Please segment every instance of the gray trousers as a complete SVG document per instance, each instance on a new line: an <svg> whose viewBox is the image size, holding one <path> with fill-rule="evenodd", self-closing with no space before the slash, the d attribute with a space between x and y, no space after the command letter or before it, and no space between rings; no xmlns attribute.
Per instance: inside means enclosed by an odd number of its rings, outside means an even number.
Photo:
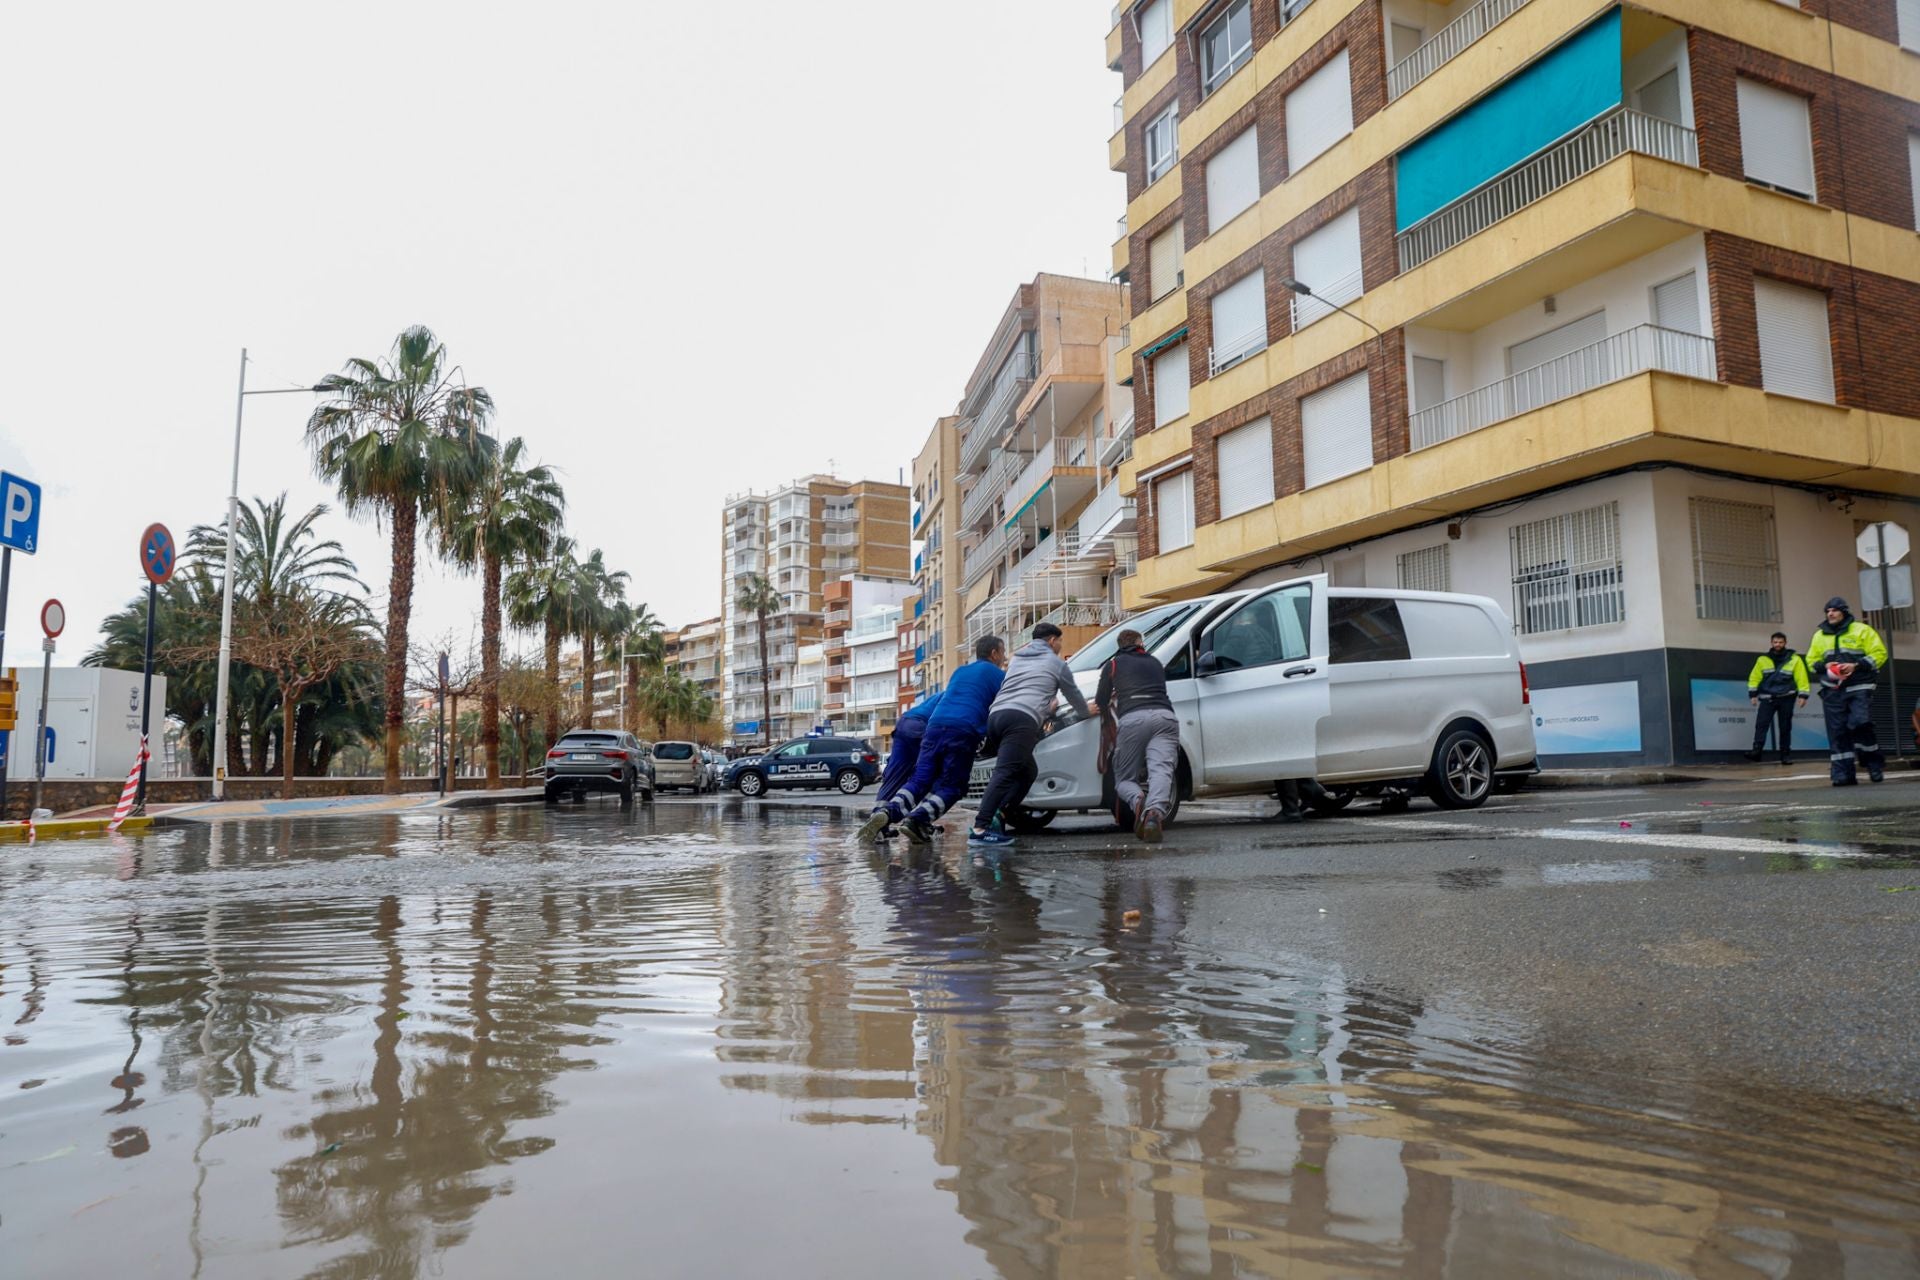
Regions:
<svg viewBox="0 0 1920 1280"><path fill-rule="evenodd" d="M1150 707L1129 712L1120 718L1112 758L1116 794L1122 803L1132 808L1144 796L1143 812L1151 808L1165 817L1172 809L1179 744L1179 721L1174 711Z"/></svg>

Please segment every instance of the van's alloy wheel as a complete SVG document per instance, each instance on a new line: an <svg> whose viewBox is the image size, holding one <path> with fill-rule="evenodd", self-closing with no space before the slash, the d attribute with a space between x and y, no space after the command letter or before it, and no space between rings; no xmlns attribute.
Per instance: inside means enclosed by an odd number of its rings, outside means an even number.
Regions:
<svg viewBox="0 0 1920 1280"><path fill-rule="evenodd" d="M1428 788L1436 802L1445 808L1458 809L1474 808L1484 803L1491 791L1493 779L1493 758L1488 744L1479 735L1467 730L1455 730L1445 737L1437 750Z"/></svg>

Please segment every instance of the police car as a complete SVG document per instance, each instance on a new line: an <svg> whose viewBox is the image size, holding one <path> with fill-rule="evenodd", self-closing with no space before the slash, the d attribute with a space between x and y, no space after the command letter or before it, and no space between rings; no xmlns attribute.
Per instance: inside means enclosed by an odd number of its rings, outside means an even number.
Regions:
<svg viewBox="0 0 1920 1280"><path fill-rule="evenodd" d="M822 736L797 738L780 745L765 754L736 761L727 772L726 787L755 798L774 788L836 789L849 796L876 782L880 772L879 757L870 744L858 739Z"/></svg>

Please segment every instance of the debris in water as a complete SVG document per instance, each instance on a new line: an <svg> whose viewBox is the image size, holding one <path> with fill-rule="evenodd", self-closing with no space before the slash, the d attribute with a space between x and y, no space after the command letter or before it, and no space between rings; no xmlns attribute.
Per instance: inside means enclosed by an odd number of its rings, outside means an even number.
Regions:
<svg viewBox="0 0 1920 1280"><path fill-rule="evenodd" d="M1314 1173L1321 1173L1324 1171L1321 1165L1303 1161L1297 1161L1293 1167L1297 1170L1302 1170Z"/></svg>
<svg viewBox="0 0 1920 1280"><path fill-rule="evenodd" d="M341 1147L340 1143L336 1142L330 1144L321 1150L318 1154L323 1157L328 1156L338 1151Z"/></svg>
<svg viewBox="0 0 1920 1280"><path fill-rule="evenodd" d="M1624 820L1619 821L1619 828L1624 830L1631 828L1632 824L1630 821Z"/></svg>
<svg viewBox="0 0 1920 1280"><path fill-rule="evenodd" d="M1142 912L1137 909L1129 909L1122 912L1122 924L1134 924L1139 922L1142 917Z"/></svg>
<svg viewBox="0 0 1920 1280"><path fill-rule="evenodd" d="M1898 886L1884 887L1882 892L1895 893L1914 891L1920 887L1912 884Z"/></svg>

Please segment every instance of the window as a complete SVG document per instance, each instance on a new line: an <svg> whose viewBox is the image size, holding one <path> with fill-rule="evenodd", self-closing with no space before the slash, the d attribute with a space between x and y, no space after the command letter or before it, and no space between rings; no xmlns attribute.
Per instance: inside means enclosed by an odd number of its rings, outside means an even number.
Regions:
<svg viewBox="0 0 1920 1280"><path fill-rule="evenodd" d="M1811 200L1816 194L1810 132L1809 103L1804 97L1741 77L1737 81L1737 99L1745 177L1750 181Z"/></svg>
<svg viewBox="0 0 1920 1280"><path fill-rule="evenodd" d="M1450 577L1450 546L1446 542L1433 546L1400 554L1397 558L1398 584L1402 589L1445 592L1451 590Z"/></svg>
<svg viewBox="0 0 1920 1280"><path fill-rule="evenodd" d="M1163 553L1191 545L1194 538L1194 519L1191 469L1156 482L1154 489L1154 503L1158 534L1158 550Z"/></svg>
<svg viewBox="0 0 1920 1280"><path fill-rule="evenodd" d="M1680 125L1685 125L1682 106L1678 68L1670 68L1638 89L1635 95L1635 105L1642 113Z"/></svg>
<svg viewBox="0 0 1920 1280"><path fill-rule="evenodd" d="M1389 598L1365 597L1330 597L1328 607L1329 657L1332 664L1410 660L1407 636L1396 602Z"/></svg>
<svg viewBox="0 0 1920 1280"><path fill-rule="evenodd" d="M1184 283L1184 233L1183 220L1177 219L1166 230L1153 238L1149 245L1149 282L1150 296L1154 301L1165 296Z"/></svg>
<svg viewBox="0 0 1920 1280"><path fill-rule="evenodd" d="M1189 376L1186 345L1182 341L1153 357L1152 368L1155 426L1163 426L1187 414L1189 402Z"/></svg>
<svg viewBox="0 0 1920 1280"><path fill-rule="evenodd" d="M1179 115L1177 101L1149 122L1144 131L1147 166L1146 176L1148 183L1154 182L1171 168L1178 158L1177 136Z"/></svg>
<svg viewBox="0 0 1920 1280"><path fill-rule="evenodd" d="M1308 656L1312 590L1308 585L1286 587L1254 599L1219 625L1203 642L1214 657L1217 670L1227 671L1301 660Z"/></svg>
<svg viewBox="0 0 1920 1280"><path fill-rule="evenodd" d="M1653 323L1659 327L1684 333L1695 334L1700 333L1700 312L1696 273L1690 270L1683 275L1655 286L1652 291L1652 307Z"/></svg>
<svg viewBox="0 0 1920 1280"><path fill-rule="evenodd" d="M1256 269L1213 296L1211 307L1213 339L1209 362L1210 373L1218 373L1266 347L1267 339L1264 269Z"/></svg>
<svg viewBox="0 0 1920 1280"><path fill-rule="evenodd" d="M1292 249L1293 276L1312 290L1313 296L1295 295L1293 301L1293 323L1297 330L1333 312L1332 304L1343 304L1360 296L1363 290L1358 210L1350 208L1296 242Z"/></svg>
<svg viewBox="0 0 1920 1280"><path fill-rule="evenodd" d="M1212 93L1250 59L1252 48L1250 0L1235 0L1217 20L1207 27L1200 37L1200 54L1203 95Z"/></svg>
<svg viewBox="0 0 1920 1280"><path fill-rule="evenodd" d="M1315 158L1352 131L1352 103L1349 79L1349 54L1344 47L1285 96L1284 112L1288 152L1287 165L1289 174L1297 173Z"/></svg>
<svg viewBox="0 0 1920 1280"><path fill-rule="evenodd" d="M774 753L776 758L787 759L796 759L806 755L809 743L801 742L783 747Z"/></svg>
<svg viewBox="0 0 1920 1280"><path fill-rule="evenodd" d="M1153 65L1172 43L1172 0L1152 0L1136 10L1137 24L1142 50L1142 70Z"/></svg>
<svg viewBox="0 0 1920 1280"><path fill-rule="evenodd" d="M1205 175L1208 229L1210 233L1227 224L1234 217L1257 201L1259 194L1257 128L1250 126L1207 161Z"/></svg>
<svg viewBox="0 0 1920 1280"><path fill-rule="evenodd" d="M1373 456L1368 374L1364 371L1300 400L1304 487L1311 488L1372 466Z"/></svg>
<svg viewBox="0 0 1920 1280"><path fill-rule="evenodd" d="M1270 417L1262 417L1254 422L1222 434L1215 443L1218 476L1219 518L1224 519L1274 502L1274 473Z"/></svg>
<svg viewBox="0 0 1920 1280"><path fill-rule="evenodd" d="M1833 404L1835 396L1826 296L1823 292L1756 276L1754 286L1763 388L1770 392Z"/></svg>
<svg viewBox="0 0 1920 1280"><path fill-rule="evenodd" d="M1510 534L1515 621L1521 634L1535 634L1625 621L1624 578L1620 555L1618 503L1608 504L1516 525Z"/></svg>
<svg viewBox="0 0 1920 1280"><path fill-rule="evenodd" d="M1780 621L1781 613L1777 547L1773 511L1769 506L1693 497L1690 507L1697 617L1744 622Z"/></svg>
<svg viewBox="0 0 1920 1280"><path fill-rule="evenodd" d="M1424 43L1425 33L1422 28L1406 23L1395 21L1390 26L1391 60L1392 65L1396 65L1408 58Z"/></svg>
<svg viewBox="0 0 1920 1280"><path fill-rule="evenodd" d="M1445 376L1446 364L1444 360L1415 355L1412 359L1411 387L1413 402L1413 411L1417 412L1434 407L1445 400Z"/></svg>
<svg viewBox="0 0 1920 1280"><path fill-rule="evenodd" d="M1916 229L1920 229L1920 132L1910 132L1908 138L1909 172L1914 224Z"/></svg>

